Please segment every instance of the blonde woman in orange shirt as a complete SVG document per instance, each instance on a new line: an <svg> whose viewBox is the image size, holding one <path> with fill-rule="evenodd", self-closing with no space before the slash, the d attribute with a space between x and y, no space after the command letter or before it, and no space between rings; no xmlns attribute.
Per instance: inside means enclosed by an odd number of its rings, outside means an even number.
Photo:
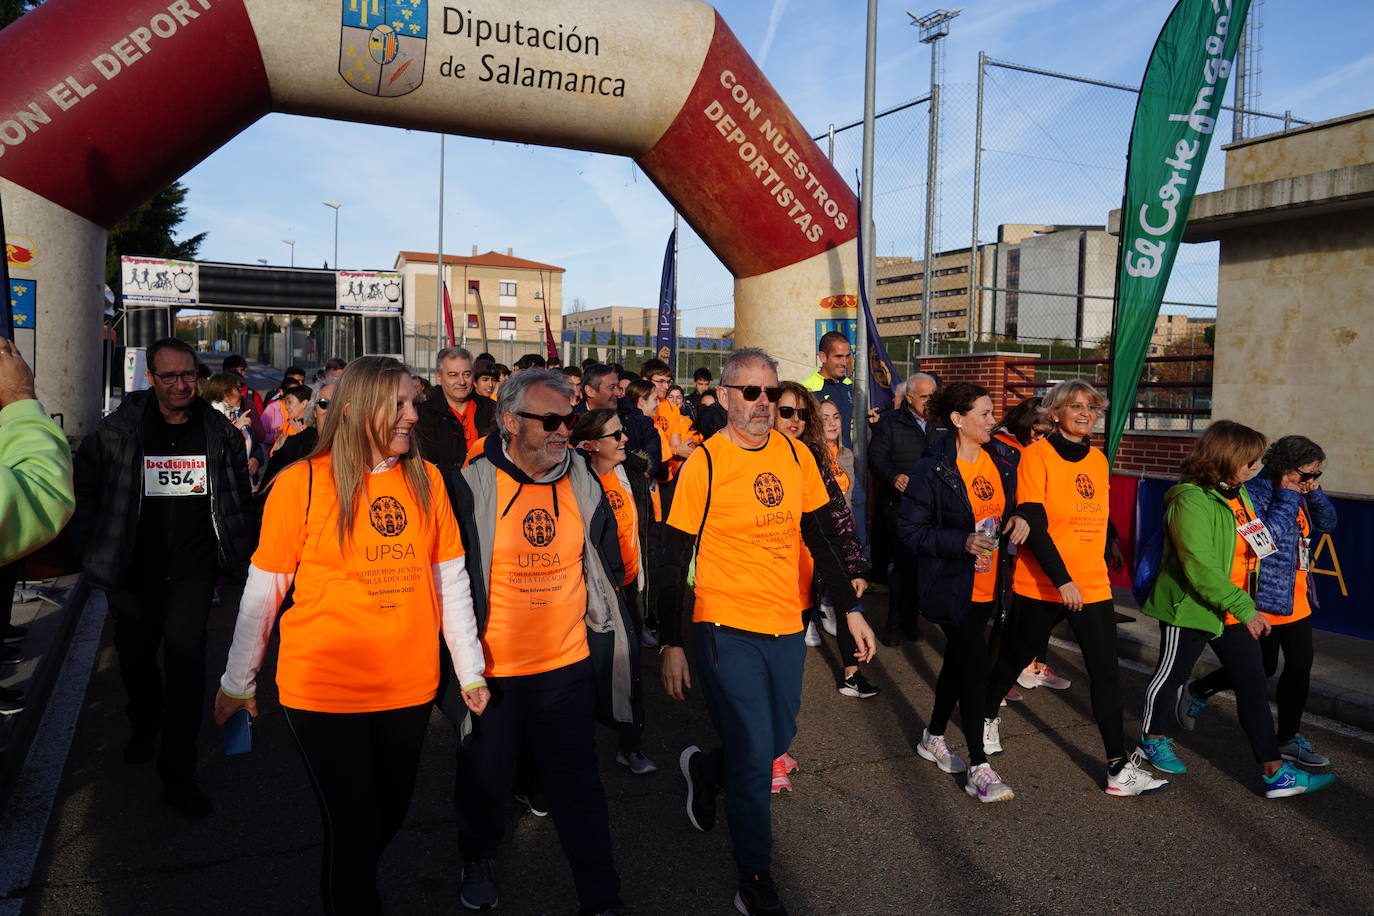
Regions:
<svg viewBox="0 0 1374 916"><path fill-rule="evenodd" d="M321 883L324 912L380 913L376 876L380 856L404 820L414 786L421 746L440 679L440 634L445 639L466 706L480 715L489 696L458 528L437 469L422 460L412 440L415 390L405 366L390 357L363 357L350 362L338 381L316 450L279 474L266 501L260 544L253 557L213 715L221 726L241 709L257 715L256 680L285 595L294 586L294 604L281 623L277 679L280 702L319 802L325 835Z"/></svg>

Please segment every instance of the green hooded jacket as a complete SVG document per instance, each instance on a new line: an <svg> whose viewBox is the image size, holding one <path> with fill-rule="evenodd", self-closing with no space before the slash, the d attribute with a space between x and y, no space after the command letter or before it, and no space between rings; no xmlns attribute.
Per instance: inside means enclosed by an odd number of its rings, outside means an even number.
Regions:
<svg viewBox="0 0 1374 916"><path fill-rule="evenodd" d="M1245 590L1234 585L1230 578L1237 536L1235 517L1225 497L1213 488L1204 489L1193 483L1180 483L1165 494L1165 540L1162 563L1157 580L1142 610L1147 615L1173 625L1220 635L1228 612L1243 624L1257 613L1253 598ZM1239 497L1254 516L1250 500L1242 486Z"/></svg>

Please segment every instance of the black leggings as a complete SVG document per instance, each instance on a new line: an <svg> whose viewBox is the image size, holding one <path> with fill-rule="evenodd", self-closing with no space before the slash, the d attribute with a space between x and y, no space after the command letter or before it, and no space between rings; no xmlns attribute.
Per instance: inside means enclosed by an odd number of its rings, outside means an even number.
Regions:
<svg viewBox="0 0 1374 916"><path fill-rule="evenodd" d="M1259 640L1265 678L1272 677L1277 669L1280 649L1283 655L1284 667L1276 688L1276 701L1278 709L1277 739L1280 744L1288 742L1299 733L1309 693L1311 671L1314 657L1312 616L1274 626L1269 633ZM1235 689L1233 680L1227 668L1223 667L1197 681L1193 688L1195 694L1203 700L1222 690Z"/></svg>
<svg viewBox="0 0 1374 916"><path fill-rule="evenodd" d="M1175 709L1179 692L1205 646L1210 644L1228 676L1228 688L1235 687L1238 716L1257 762L1264 763L1280 759L1267 698L1266 678L1262 667L1260 647L1242 624L1227 625L1220 636L1213 637L1204 631L1173 626L1160 621L1160 656L1155 673L1147 689L1142 733L1147 734L1166 734L1176 719Z"/></svg>
<svg viewBox="0 0 1374 916"><path fill-rule="evenodd" d="M1019 674L1044 645L1046 638L1062 615L1067 620L1080 646L1090 681L1091 706L1109 761L1125 756L1122 698L1117 657L1115 610L1113 601L1107 600L1085 604L1080 612L1066 612L1062 603L1028 598L1017 594L1000 655L989 679L983 715L989 719L997 717L999 704Z"/></svg>
<svg viewBox="0 0 1374 916"><path fill-rule="evenodd" d="M321 810L324 835L321 880L323 907L326 914L373 914L382 912L376 882L379 858L405 819L413 791L423 739L429 721L430 703L413 707L364 713L324 713L282 707L302 756Z"/></svg>
<svg viewBox="0 0 1374 916"><path fill-rule="evenodd" d="M971 765L987 763L982 744L982 724L983 708L991 666L985 632L993 606L993 602L975 602L970 604L961 622L939 624L947 639L943 663L936 682L934 704L928 727L932 735L943 735L957 702L960 709L961 726L964 733Z"/></svg>

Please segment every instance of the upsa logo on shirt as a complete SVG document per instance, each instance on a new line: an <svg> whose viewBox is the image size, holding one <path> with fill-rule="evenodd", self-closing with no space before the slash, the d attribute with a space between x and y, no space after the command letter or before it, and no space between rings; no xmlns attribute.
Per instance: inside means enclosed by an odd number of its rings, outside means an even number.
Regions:
<svg viewBox="0 0 1374 916"><path fill-rule="evenodd" d="M663 416L657 416L654 420L654 425L659 429L666 432L669 426L668 419Z"/></svg>
<svg viewBox="0 0 1374 916"><path fill-rule="evenodd" d="M993 499L995 495L994 488L987 478L981 475L977 475L972 482L972 489L975 495L980 499L986 501Z"/></svg>
<svg viewBox="0 0 1374 916"><path fill-rule="evenodd" d="M399 500L388 496L381 496L372 502L370 508L370 520L375 530L384 537L397 537L405 530L407 523L405 511Z"/></svg>
<svg viewBox="0 0 1374 916"><path fill-rule="evenodd" d="M613 510L618 512L624 505L624 500L620 492L613 490L607 492L606 496L609 504Z"/></svg>
<svg viewBox="0 0 1374 916"><path fill-rule="evenodd" d="M753 488L756 497L761 504L770 508L780 505L784 496L784 488L778 477L771 473L763 472L756 477Z"/></svg>
<svg viewBox="0 0 1374 916"><path fill-rule="evenodd" d="M541 508L536 508L529 511L525 516L522 522L522 532L529 544L535 547L545 547L552 543L556 534L556 526L555 521L549 512Z"/></svg>
<svg viewBox="0 0 1374 916"><path fill-rule="evenodd" d="M1095 487L1090 477L1085 474L1078 474L1075 480L1075 486L1079 494L1086 499L1091 499L1095 494Z"/></svg>

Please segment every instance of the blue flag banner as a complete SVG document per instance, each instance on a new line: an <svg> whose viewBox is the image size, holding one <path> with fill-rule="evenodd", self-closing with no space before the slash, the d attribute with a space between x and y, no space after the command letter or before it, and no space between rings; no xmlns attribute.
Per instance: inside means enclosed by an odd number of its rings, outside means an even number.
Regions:
<svg viewBox="0 0 1374 916"><path fill-rule="evenodd" d="M857 240L859 301L863 319L867 328L869 407L886 407L892 404L895 386L902 381L889 357L876 326L867 296L865 277L865 258L862 243L863 232L859 232ZM859 192L861 199L862 189L860 185Z"/></svg>
<svg viewBox="0 0 1374 916"><path fill-rule="evenodd" d="M675 228L670 234L665 251L661 278L655 351L656 357L666 362L671 370L674 369L674 360L676 349L676 284L674 252L675 252L677 232Z"/></svg>

